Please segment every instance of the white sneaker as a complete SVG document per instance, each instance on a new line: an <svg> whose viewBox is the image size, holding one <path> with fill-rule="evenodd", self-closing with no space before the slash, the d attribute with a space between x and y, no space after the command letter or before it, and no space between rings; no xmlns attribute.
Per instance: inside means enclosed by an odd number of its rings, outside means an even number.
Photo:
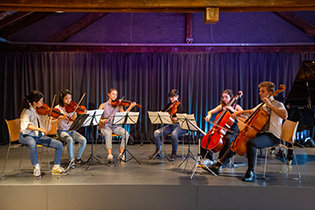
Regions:
<svg viewBox="0 0 315 210"><path fill-rule="evenodd" d="M110 153L107 157L108 164L109 162L110 164L113 160L113 155L111 154Z"/></svg>
<svg viewBox="0 0 315 210"><path fill-rule="evenodd" d="M66 170L59 165L60 166L56 167L54 166L51 173L53 175L62 175L60 174L66 175L69 173L64 171Z"/></svg>
<svg viewBox="0 0 315 210"><path fill-rule="evenodd" d="M40 167L34 167L33 175L36 181L37 180L38 180L42 178L40 170Z"/></svg>
<svg viewBox="0 0 315 210"><path fill-rule="evenodd" d="M124 154L122 153L119 154L119 159L125 162L126 160L126 158Z"/></svg>

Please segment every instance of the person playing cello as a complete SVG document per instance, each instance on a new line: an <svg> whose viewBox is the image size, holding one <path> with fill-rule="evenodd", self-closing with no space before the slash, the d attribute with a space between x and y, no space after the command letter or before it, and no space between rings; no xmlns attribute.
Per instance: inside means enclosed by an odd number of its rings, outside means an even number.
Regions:
<svg viewBox="0 0 315 210"><path fill-rule="evenodd" d="M134 102L130 103L129 107L125 110L124 111L123 106L112 106L113 103L117 98L118 93L116 89L112 88L108 91L108 96L109 98L107 102L101 104L99 107L100 110L104 110L103 117L100 121L103 125L101 129L101 133L105 136L106 142L106 148L108 153L107 160L110 164L113 160L112 149L112 133L116 134L122 137L122 140L120 146L119 158L123 160L125 160L124 154L123 153L125 149L126 142L127 142L129 138L129 134L124 128L119 125L112 125L114 119L115 113L120 112L128 112L137 104Z"/></svg>
<svg viewBox="0 0 315 210"><path fill-rule="evenodd" d="M230 107L229 104L234 96L233 92L231 89L227 89L222 92L222 96L219 105L213 109L209 111L208 112L206 117L205 118L206 121L209 122L211 118L212 114L218 113L223 111L227 109L230 113L233 113L237 111L241 111L243 110L241 106L236 103L238 101L235 101ZM217 161L220 161L220 159L228 149L230 146L233 140L235 139L236 135L239 131L236 119L230 129L234 131L234 132L227 131L226 135L225 136L225 142L223 148L220 150L218 158L219 160ZM205 156L206 152L206 149L202 148L201 149L201 155ZM212 160L212 153L209 155L206 157ZM211 161L206 161L205 159L205 163L210 163L211 165ZM207 170L206 168L203 169Z"/></svg>
<svg viewBox="0 0 315 210"><path fill-rule="evenodd" d="M255 176L254 171L255 159L256 153L256 149L260 149L272 146L277 146L280 142L281 129L283 121L288 117L288 113L285 108L284 104L274 99L272 95L275 90L275 83L268 81L259 83L259 93L260 99L264 102L249 110L237 111L233 113L234 116L249 115L253 113L260 107L265 110L269 117L266 123L261 130L257 133L255 137L249 139L246 144L247 151L248 167L247 171L242 179L244 181L253 181ZM235 153L230 148L226 152L220 160L220 161L215 164L208 167L217 174L220 170L222 164L227 162L228 158L232 157Z"/></svg>
<svg viewBox="0 0 315 210"><path fill-rule="evenodd" d="M176 153L178 145L178 137L185 133L186 131L181 129L177 120L176 113L182 113L183 111L183 107L181 103L179 101L179 94L177 90L173 88L173 90L169 92L168 96L171 102L167 104L162 111L163 112L169 112L172 118L173 124L171 125L167 125L161 128L154 131L154 140L156 148L156 151L151 155L148 157L151 159L154 157L161 157L160 151L161 143L161 137L163 134L163 137L169 134L171 134L172 147L172 152L170 157L169 158L170 161L174 161L176 157ZM172 110L176 110L176 112L174 111Z"/></svg>
<svg viewBox="0 0 315 210"><path fill-rule="evenodd" d="M72 101L72 95L70 91L71 90L65 89L65 90L60 92L59 95L59 102L57 106L54 108L56 108L64 115L63 119L58 122L58 129L57 133L59 138L64 141L67 142L67 147L69 155L69 161L72 166L72 168L75 168L75 163L83 165L86 162L81 159L83 151L85 150L86 145L87 141L85 137L78 132L74 130L72 131L67 131L70 127L71 126L73 121L67 118L72 114L73 120L76 118L76 113L68 113L66 110L67 105ZM73 154L74 155L73 149L74 147L74 142L78 142L79 144L79 148L76 155L74 160Z"/></svg>

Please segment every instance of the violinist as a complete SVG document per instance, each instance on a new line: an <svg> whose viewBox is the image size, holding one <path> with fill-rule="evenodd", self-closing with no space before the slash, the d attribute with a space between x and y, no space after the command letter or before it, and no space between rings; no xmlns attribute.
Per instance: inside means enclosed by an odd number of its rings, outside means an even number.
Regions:
<svg viewBox="0 0 315 210"><path fill-rule="evenodd" d="M113 161L112 148L112 133L116 134L122 137L122 140L120 145L119 158L124 161L126 157L125 157L123 153L125 148L126 142L127 142L129 138L129 134L124 128L119 125L112 125L115 114L115 113L120 112L128 112L137 104L134 102L130 103L129 107L125 110L124 110L123 106L116 106L114 102L117 98L118 94L117 90L113 88L111 88L108 92L108 98L109 98L107 102L101 104L99 107L100 110L104 110L103 117L100 121L103 125L101 129L101 133L105 136L106 142L106 148L108 153L107 160L109 164Z"/></svg>
<svg viewBox="0 0 315 210"><path fill-rule="evenodd" d="M205 118L206 121L209 122L211 118L212 115L219 112L221 113L222 111L227 110L231 113L233 113L237 111L241 111L243 110L241 106L236 103L237 101L233 102L235 103L229 106L230 103L234 96L233 92L231 89L227 89L222 92L222 96L220 102L220 104L213 109L209 111L208 112L206 117ZM236 118L233 124L230 129L231 130L235 132L227 131L227 132L225 136L225 142L223 148L220 150L218 158L220 161L220 159L228 149L235 138L239 130L237 123L237 122ZM205 155L202 153L205 153L205 149L201 147L201 155ZM212 153L211 156L206 157L212 160ZM206 163L209 161L205 161ZM204 169L208 170L205 168L204 168Z"/></svg>
<svg viewBox="0 0 315 210"><path fill-rule="evenodd" d="M22 102L22 109L20 115L20 122L21 120L19 143L28 145L31 162L34 168L33 175L36 180L41 179L40 165L39 165L37 153L37 144L56 149L55 150L54 161L54 166L51 173L54 175L58 175L62 174L65 170L60 166L62 153L62 143L59 141L49 137L45 137L51 127L47 126L48 120L55 124L55 120L50 120L47 115L38 115L36 111L37 108L42 107L44 97L42 93L35 90L30 92L28 96L25 96Z"/></svg>
<svg viewBox="0 0 315 210"><path fill-rule="evenodd" d="M259 83L259 94L260 98L263 102L262 108L268 113L269 117L266 123L260 131L256 136L248 140L246 144L247 148L248 167L247 171L242 179L244 181L253 181L255 176L254 171L255 160L256 154L256 150L278 145L280 142L281 129L283 120L287 118L288 114L285 108L284 104L274 99L272 95L275 90L275 84L269 81ZM232 149L228 149L219 162L209 167L215 172L219 171L223 163L227 162L227 157L231 156L235 153L230 150ZM250 110L237 111L233 113L234 116L249 115L259 108L261 103L254 108Z"/></svg>
<svg viewBox="0 0 315 210"><path fill-rule="evenodd" d="M179 94L177 90L173 88L173 90L169 92L168 96L171 102L167 104L162 111L163 112L169 112L172 118L173 124L167 125L161 128L154 131L154 140L156 148L155 152L151 155L148 157L151 159L154 157L161 157L160 149L161 145L161 136L165 137L166 135L171 134L172 148L172 152L170 157L169 158L170 161L174 161L176 157L176 153L178 145L178 137L185 133L186 131L181 129L178 122L176 115L176 113L182 113L183 111L183 107L181 103L179 101Z"/></svg>
<svg viewBox="0 0 315 210"><path fill-rule="evenodd" d="M72 95L70 91L71 90L65 89L66 90L60 92L59 95L59 102L57 106L55 108L59 110L63 115L64 117L60 120L58 122L58 129L57 133L59 138L64 141L67 142L67 146L69 157L70 155L69 162L72 166L72 168L75 168L75 163L82 165L86 162L81 159L81 158L86 146L87 141L85 137L78 132L74 130L72 131L67 131L70 127L71 126L73 121L76 117L76 113L68 113L66 110L67 106L72 100ZM79 147L74 160L74 142L78 142L79 143Z"/></svg>

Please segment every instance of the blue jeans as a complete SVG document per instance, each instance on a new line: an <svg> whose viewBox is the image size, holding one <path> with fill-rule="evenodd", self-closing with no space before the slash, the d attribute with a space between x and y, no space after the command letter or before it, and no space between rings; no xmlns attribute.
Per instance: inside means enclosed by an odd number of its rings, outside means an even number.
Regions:
<svg viewBox="0 0 315 210"><path fill-rule="evenodd" d="M162 131L163 133L163 138L169 134L171 134L172 147L172 151L177 151L178 143L178 137L186 133L186 131L181 129L179 125L179 123L175 123L172 125L167 125L159 129L154 131L154 140L156 148L156 149L160 149L161 145L161 141Z"/></svg>
<svg viewBox="0 0 315 210"><path fill-rule="evenodd" d="M106 149L112 149L112 133L117 134L117 135L122 137L121 143L120 146L121 148L125 148L126 142L126 141L128 142L129 137L129 133L123 128L121 126L113 125L115 126L105 124L101 130L101 133L105 136L106 142Z"/></svg>
<svg viewBox="0 0 315 210"><path fill-rule="evenodd" d="M74 141L79 143L80 146L79 147L76 157L77 159L81 159L82 154L86 146L87 141L86 138L76 131L72 131L58 130L57 132L60 139L64 140L63 141L67 142L67 146L69 157L70 155L70 160L73 159L73 149Z"/></svg>
<svg viewBox="0 0 315 210"><path fill-rule="evenodd" d="M62 147L63 147L61 142L55 139L48 137L43 137L41 133L42 132L39 132L39 136L37 137L29 135L23 135L21 132L19 138L19 142L22 144L28 145L30 158L31 158L32 165L34 165L38 164L37 145L37 144L42 145L46 147L53 148L55 149L54 162L55 165L60 165L61 161L62 151Z"/></svg>

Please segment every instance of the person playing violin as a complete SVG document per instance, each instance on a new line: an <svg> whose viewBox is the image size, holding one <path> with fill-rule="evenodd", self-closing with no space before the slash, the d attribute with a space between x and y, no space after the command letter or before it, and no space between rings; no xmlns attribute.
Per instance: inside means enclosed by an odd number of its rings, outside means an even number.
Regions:
<svg viewBox="0 0 315 210"><path fill-rule="evenodd" d="M168 96L171 102L167 104L162 111L163 112L164 112L168 111L171 115L173 123L172 125L167 125L161 128L154 131L154 140L156 148L155 152L151 155L148 157L151 159L154 157L161 157L160 149L161 145L161 136L165 137L166 135L171 134L172 148L172 152L170 157L169 158L170 161L174 161L176 157L176 153L178 145L178 137L185 133L186 131L181 129L177 120L176 113L182 113L183 111L183 107L181 103L179 101L179 94L177 90L173 88L173 90L169 92ZM171 110L173 110L173 109L178 111L175 112Z"/></svg>
<svg viewBox="0 0 315 210"><path fill-rule="evenodd" d="M213 109L209 111L208 112L206 118L205 116L205 121L209 122L211 118L212 115L216 113L221 112L227 109L230 113L233 113L237 111L241 111L243 110L241 106L236 103L238 101L235 101L230 107L229 104L234 96L233 92L231 89L227 89L222 92L222 96L220 102L220 104ZM233 124L230 129L231 130L235 132L233 132L227 131L226 135L225 136L225 142L223 148L220 150L218 158L220 161L220 159L228 149L235 138L239 130L237 123L237 122L236 118ZM201 148L201 155L205 155L205 153L206 153L204 148ZM206 156L210 159L212 160L212 154ZM206 163L209 161L205 161ZM210 164L213 162L209 162ZM207 170L206 168L203 169Z"/></svg>
<svg viewBox="0 0 315 210"><path fill-rule="evenodd" d="M22 101L22 108L20 114L20 131L19 142L22 144L28 145L31 162L34 168L33 175L36 180L41 179L40 165L39 165L37 153L37 144L56 149L55 150L54 161L54 166L51 173L54 175L59 175L64 173L65 169L60 166L61 163L62 149L63 146L61 142L55 139L49 137L45 137L49 130L51 126L47 126L48 120L52 123L56 123L56 120L49 119L47 115L38 115L36 111L37 108L42 107L44 95L41 92L34 90L24 97Z"/></svg>
<svg viewBox="0 0 315 210"><path fill-rule="evenodd" d="M248 169L245 175L242 179L244 181L253 181L255 176L254 171L255 160L256 154L256 150L272 146L277 146L280 142L281 129L283 121L288 117L288 113L285 108L284 104L274 99L272 95L275 90L275 83L268 81L259 83L259 94L260 98L264 103L262 107L264 110L268 112L269 118L268 120L261 130L256 136L248 140L246 144L247 148ZM235 153L228 149L219 162L215 164L210 166L210 169L217 173L219 172L222 165L222 163L226 163L229 157L233 156ZM260 105L260 104L254 108L249 110L237 111L233 113L234 116L249 115L253 113ZM272 96L269 98L267 97Z"/></svg>
<svg viewBox="0 0 315 210"><path fill-rule="evenodd" d="M81 159L81 158L86 146L87 141L85 137L78 132L74 130L72 131L66 131L69 129L76 117L76 113L68 113L66 110L67 105L72 101L72 95L70 91L71 90L65 89L66 90L60 92L59 95L59 102L57 106L54 107L59 110L63 115L62 119L58 121L58 129L57 133L59 138L64 141L68 143L67 144L68 153L70 157L69 162L72 166L72 168L75 168L75 164L77 163L81 165L82 165L86 162ZM76 155L74 160L74 146L74 142L78 142L79 143L79 147Z"/></svg>
<svg viewBox="0 0 315 210"><path fill-rule="evenodd" d="M105 136L106 142L106 148L108 153L107 160L109 164L113 161L112 148L112 133L116 134L122 137L122 140L120 145L119 158L125 161L125 157L123 153L125 149L126 142L128 142L129 137L129 133L122 127L119 125L112 125L114 119L115 113L120 112L128 112L137 104L134 102L130 103L129 107L125 110L124 111L123 106L117 106L113 107L112 105L115 100L117 99L118 93L116 89L112 88L108 91L108 98L109 98L107 102L101 104L99 107L100 110L104 110L103 117L104 119L100 119L100 123L103 123L103 127L101 129L101 133Z"/></svg>

